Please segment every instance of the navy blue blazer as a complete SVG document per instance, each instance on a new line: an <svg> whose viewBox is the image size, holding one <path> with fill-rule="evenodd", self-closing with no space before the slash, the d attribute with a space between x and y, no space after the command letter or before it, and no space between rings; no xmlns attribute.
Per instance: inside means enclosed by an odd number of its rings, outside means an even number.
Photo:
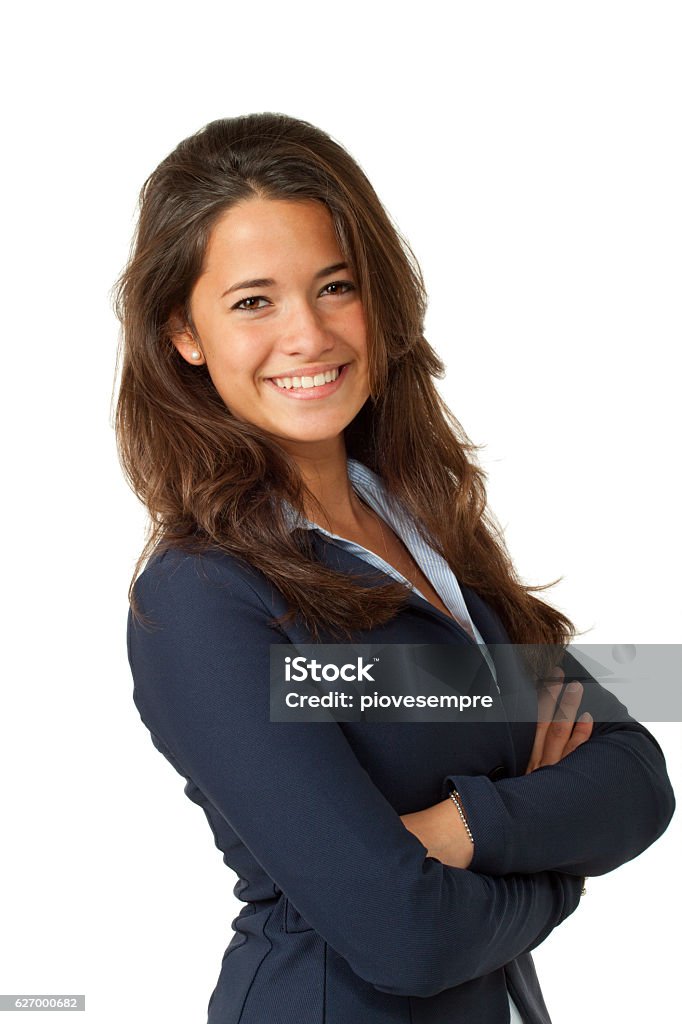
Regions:
<svg viewBox="0 0 682 1024"><path fill-rule="evenodd" d="M530 953L579 905L583 877L602 874L637 856L663 833L673 814L675 800L659 743L614 696L594 682L586 686L580 710L594 711L593 736L559 763L524 775L536 732L533 708L525 722L270 722L270 644L313 642L299 620L286 632L267 623L287 610L283 597L262 574L239 559L215 550L199 555L173 550L153 555L134 586L141 610L155 622L144 626L128 614L128 653L134 682L133 699L154 744L186 781L185 794L203 809L225 862L239 876L233 892L243 903L208 1006L208 1024L501 1024L509 1021L508 989L529 1024L550 1024ZM454 783L460 792L476 840L474 859L468 870L442 865L398 817L444 800ZM405 609L382 627L354 634L353 643L474 644L458 623L412 592ZM471 588L461 588L473 620L486 643L510 643L499 617ZM371 575L375 568L316 533L312 537L318 557L340 571ZM510 683L498 666L501 697Z"/></svg>

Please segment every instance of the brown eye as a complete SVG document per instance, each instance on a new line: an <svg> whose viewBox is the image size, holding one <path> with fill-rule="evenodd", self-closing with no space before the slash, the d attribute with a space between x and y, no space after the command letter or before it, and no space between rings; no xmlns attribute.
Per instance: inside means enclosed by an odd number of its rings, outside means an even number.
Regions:
<svg viewBox="0 0 682 1024"><path fill-rule="evenodd" d="M231 309L242 309L245 311L255 311L264 307L257 306L245 306L242 304L260 301L260 300L267 301L264 296L250 296L235 304Z"/></svg>
<svg viewBox="0 0 682 1024"><path fill-rule="evenodd" d="M329 288L343 287L348 290L355 290L355 285L348 281L334 281L327 285L323 290L324 291ZM346 291L342 292L336 292L328 293L333 295L340 294L346 294Z"/></svg>

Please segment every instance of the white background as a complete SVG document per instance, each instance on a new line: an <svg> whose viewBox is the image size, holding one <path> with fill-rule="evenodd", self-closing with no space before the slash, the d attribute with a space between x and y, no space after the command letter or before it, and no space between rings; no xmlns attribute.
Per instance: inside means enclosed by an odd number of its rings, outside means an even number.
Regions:
<svg viewBox="0 0 682 1024"><path fill-rule="evenodd" d="M196 2L98 6L74 3L15 5L6 17L2 77L4 448L5 477L3 575L5 637L0 752L3 839L0 848L0 993L86 993L86 1018L96 1024L126 1021L202 1022L239 905L201 810L183 796L182 781L154 748L134 709L125 647L126 589L143 540L144 512L125 486L116 458L110 408L118 330L108 292L127 258L138 190L151 170L180 140L214 118L271 109L304 118L333 134L359 161L422 264L430 296L426 335L448 362L442 392L481 452L491 501L525 583L564 579L546 595L583 629L582 643L679 643L679 421L674 412L679 389L681 191L679 5L657 2L378 3L218 4ZM663 837L638 859L589 884L580 908L533 954L553 1023L660 1020L679 1002L675 926L680 917L680 813ZM680 725L650 725L665 750L673 785L681 789Z"/></svg>

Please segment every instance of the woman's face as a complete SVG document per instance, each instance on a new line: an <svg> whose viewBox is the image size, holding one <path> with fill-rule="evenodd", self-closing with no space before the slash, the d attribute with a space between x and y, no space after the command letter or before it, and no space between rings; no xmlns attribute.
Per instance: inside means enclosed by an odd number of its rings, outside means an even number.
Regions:
<svg viewBox="0 0 682 1024"><path fill-rule="evenodd" d="M181 355L195 367L205 361L213 383L232 415L274 432L292 450L303 450L296 443L337 441L369 396L365 317L352 267L345 265L334 231L331 216L325 205L310 200L300 201L251 199L231 208L216 224L210 236L202 273L194 288L190 304L199 344L186 331L175 335L174 342Z"/></svg>

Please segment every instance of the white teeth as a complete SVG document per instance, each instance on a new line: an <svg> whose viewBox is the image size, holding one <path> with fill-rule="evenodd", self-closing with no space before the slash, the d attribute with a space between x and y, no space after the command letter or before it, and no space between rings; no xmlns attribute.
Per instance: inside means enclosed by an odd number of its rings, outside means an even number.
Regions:
<svg viewBox="0 0 682 1024"><path fill-rule="evenodd" d="M310 376L296 377L272 378L278 387L289 389L292 388L311 388L331 382L337 379L340 372L340 368L336 368L332 370L317 374L314 377Z"/></svg>

